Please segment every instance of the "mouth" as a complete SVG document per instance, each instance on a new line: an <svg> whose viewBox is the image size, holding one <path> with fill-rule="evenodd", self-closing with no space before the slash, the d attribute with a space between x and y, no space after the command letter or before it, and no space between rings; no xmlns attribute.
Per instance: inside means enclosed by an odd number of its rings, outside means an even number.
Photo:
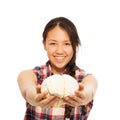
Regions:
<svg viewBox="0 0 120 120"><path fill-rule="evenodd" d="M63 62L65 58L65 56L54 56L55 60L58 62Z"/></svg>

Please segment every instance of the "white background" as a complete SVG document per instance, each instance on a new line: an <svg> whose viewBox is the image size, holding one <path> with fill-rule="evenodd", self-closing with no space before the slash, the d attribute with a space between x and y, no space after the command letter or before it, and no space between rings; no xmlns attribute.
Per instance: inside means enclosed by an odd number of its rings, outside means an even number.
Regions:
<svg viewBox="0 0 120 120"><path fill-rule="evenodd" d="M20 71L26 69L30 69L36 66L44 63L47 59L46 53L43 49L42 42L42 32L44 27L48 21L52 18L59 16L64 16L71 19L75 24L78 30L79 35L82 43L82 47L79 52L77 63L78 65L88 72L92 73L98 80L99 85L96 94L93 108L89 116L89 120L119 120L120 118L119 114L120 100L120 93L119 95L120 87L119 83L120 79L119 75L120 62L119 64L120 59L119 55L120 47L119 40L120 42L120 7L119 0L56 0L46 0L42 1L38 0L1 0L0 3L0 115L3 120L22 120L24 116L25 108L25 102L20 93L17 83L17 77Z"/></svg>

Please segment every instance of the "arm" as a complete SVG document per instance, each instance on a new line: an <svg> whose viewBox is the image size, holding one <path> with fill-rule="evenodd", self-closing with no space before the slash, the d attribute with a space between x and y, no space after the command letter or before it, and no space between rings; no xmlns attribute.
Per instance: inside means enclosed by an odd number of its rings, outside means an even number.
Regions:
<svg viewBox="0 0 120 120"><path fill-rule="evenodd" d="M88 75L84 77L81 83L79 83L79 90L75 91L75 95L71 95L66 97L65 99L64 97L64 101L71 106L76 106L85 105L93 100L93 98L94 98L97 87L97 81L95 77L91 75Z"/></svg>
<svg viewBox="0 0 120 120"><path fill-rule="evenodd" d="M34 70L24 70L26 71L22 71L18 76L18 83L21 93L23 97L26 101L27 102L34 106L40 106L45 108L50 106L58 99L54 96L52 96L46 97L48 93L47 91L46 91L42 93L40 92L41 86L39 85L37 85L37 80L36 76L33 71Z"/></svg>
<svg viewBox="0 0 120 120"><path fill-rule="evenodd" d="M18 76L18 84L22 95L25 100L31 104L34 105L34 102L33 101L36 94L36 89L37 79L33 71L31 70L27 70L20 72L20 74Z"/></svg>
<svg viewBox="0 0 120 120"><path fill-rule="evenodd" d="M97 89L98 84L96 78L92 75L88 75L84 77L82 81L83 89L83 91L84 95L82 96L85 96L86 99L84 100L83 104L86 104L93 100ZM83 98L84 98L85 97L83 97Z"/></svg>
<svg viewBox="0 0 120 120"><path fill-rule="evenodd" d="M31 90L35 92L36 91L35 87L37 82L36 77L34 74L35 73L31 70L27 70L20 72L20 74L18 76L18 83L21 93L24 98L25 99L26 99L26 95L27 89L33 89Z"/></svg>

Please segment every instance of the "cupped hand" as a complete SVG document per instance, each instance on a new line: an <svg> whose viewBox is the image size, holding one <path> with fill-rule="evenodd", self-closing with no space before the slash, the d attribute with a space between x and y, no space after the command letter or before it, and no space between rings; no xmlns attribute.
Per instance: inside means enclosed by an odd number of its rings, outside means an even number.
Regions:
<svg viewBox="0 0 120 120"><path fill-rule="evenodd" d="M74 107L77 106L84 105L85 102L87 98L86 93L84 90L84 85L81 83L79 83L79 88L77 91L76 90L74 95L70 95L64 98L63 99L65 103L69 105Z"/></svg>
<svg viewBox="0 0 120 120"><path fill-rule="evenodd" d="M51 95L49 94L48 96L48 91L46 91L42 93L41 92L41 86L39 85L36 87L37 93L34 100L35 104L35 106L40 106L42 108L47 108L53 106L53 105L59 98L53 95Z"/></svg>

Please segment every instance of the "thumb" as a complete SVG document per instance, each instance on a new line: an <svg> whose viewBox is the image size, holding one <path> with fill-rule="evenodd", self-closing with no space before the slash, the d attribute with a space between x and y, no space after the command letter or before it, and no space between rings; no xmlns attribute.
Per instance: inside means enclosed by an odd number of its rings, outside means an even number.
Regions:
<svg viewBox="0 0 120 120"><path fill-rule="evenodd" d="M81 83L79 83L79 89L81 92L84 88L84 85Z"/></svg>
<svg viewBox="0 0 120 120"><path fill-rule="evenodd" d="M37 93L41 93L41 85L37 85L36 88Z"/></svg>

